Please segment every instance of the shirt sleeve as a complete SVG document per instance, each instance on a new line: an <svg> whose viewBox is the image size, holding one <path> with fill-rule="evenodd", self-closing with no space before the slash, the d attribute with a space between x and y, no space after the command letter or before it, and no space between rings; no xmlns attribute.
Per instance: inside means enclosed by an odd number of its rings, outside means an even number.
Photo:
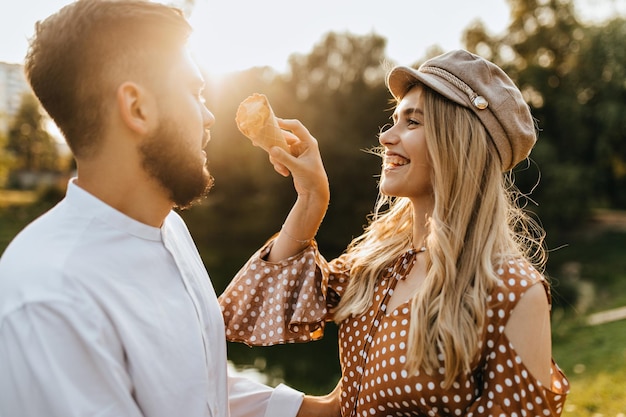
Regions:
<svg viewBox="0 0 626 417"><path fill-rule="evenodd" d="M94 320L94 313L72 303L60 301L52 303L33 303L25 305L5 316L0 325L0 416L38 417L43 415L51 417L75 417L89 415L108 416L141 417L142 413L133 400L130 382L124 368L122 349L112 331L103 327ZM118 346L118 350L107 348L103 346Z"/></svg>
<svg viewBox="0 0 626 417"><path fill-rule="evenodd" d="M274 388L272 388L244 377L229 375L229 408L231 417L294 417L298 412L303 400L304 394L285 385L281 384Z"/></svg>
<svg viewBox="0 0 626 417"><path fill-rule="evenodd" d="M515 356L513 360L506 360L502 362L497 359L499 355L497 354L489 358L483 370L483 385L481 393L470 407L467 413L467 417L495 416L499 417L531 415L540 414L544 416L559 417L562 412L567 392L567 382L563 374L556 364L552 360L552 387L546 387L536 380L524 366L519 356ZM505 349L512 349L511 345L507 348L502 345L497 347L501 353Z"/></svg>
<svg viewBox="0 0 626 417"><path fill-rule="evenodd" d="M492 297L488 314L490 322L485 330L487 336L481 371L478 379L482 381L482 387L479 394L467 413L468 417L488 416L539 415L557 417L561 415L566 397L569 391L569 385L565 376L552 359L551 366L551 385L546 386L536 379L527 368L504 332L506 323L512 310L525 291L532 285L542 285L550 301L549 287L546 281L533 270L529 269L521 275L505 275L507 285L500 286ZM518 271L525 271L522 267Z"/></svg>
<svg viewBox="0 0 626 417"><path fill-rule="evenodd" d="M245 343L249 345L261 346L318 340L322 337L326 321L330 319L329 310L336 305L347 283L349 268L339 258L329 263L323 258L314 242L300 253L279 262L269 262L264 259L271 249L273 239L258 250L237 274L219 298L226 328L226 336L229 341Z"/></svg>

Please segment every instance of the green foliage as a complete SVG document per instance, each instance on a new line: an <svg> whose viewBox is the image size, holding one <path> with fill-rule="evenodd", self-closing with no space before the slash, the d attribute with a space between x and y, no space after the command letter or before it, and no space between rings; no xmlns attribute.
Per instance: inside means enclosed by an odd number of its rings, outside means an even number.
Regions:
<svg viewBox="0 0 626 417"><path fill-rule="evenodd" d="M52 171L58 169L58 161L59 155L53 138L47 131L44 125L44 117L38 101L32 93L27 93L23 97L18 113L12 121L8 136L8 142L5 148L13 154L16 159L16 169L30 172L45 171Z"/></svg>
<svg viewBox="0 0 626 417"><path fill-rule="evenodd" d="M370 212L377 194L377 176L380 172L380 160L365 151L378 146L377 134L384 125L390 122L390 96L384 85L384 73L381 63L385 61L384 52L385 40L376 35L361 36L329 34L318 44L308 56L291 56L291 73L285 88L299 97L297 105L291 105L296 117L301 118L318 141L330 182L331 192L331 203L319 236L327 256L336 256L344 249L351 238L361 233L366 215Z"/></svg>
<svg viewBox="0 0 626 417"><path fill-rule="evenodd" d="M608 206L619 208L626 208L626 82L626 51L623 45L626 38L626 19L614 19L602 27L594 27L584 28L584 40L581 44L580 57L576 69L576 92L577 101L583 109L580 113L580 120L575 127L581 129L588 145L582 162L594 169L594 196L601 201L605 201Z"/></svg>
<svg viewBox="0 0 626 417"><path fill-rule="evenodd" d="M595 326L580 324L572 326L562 336L559 328L554 329L556 334L553 349L553 354L557 362L569 378L571 385L571 390L562 417L582 417L598 415L611 416L618 416L626 410L626 398L624 394L624 383L626 379L626 321L622 320Z"/></svg>
<svg viewBox="0 0 626 417"><path fill-rule="evenodd" d="M538 142L530 157L536 165L518 175L520 187L527 192L534 188L533 199L540 204L536 210L550 234L574 228L589 216L591 207L626 208L626 92L625 77L626 53L622 44L626 36L626 19L619 18L600 26L584 26L576 19L571 1L551 0L546 1L526 0L512 0L511 5L511 22L507 31L501 36L488 36L479 22L466 30L465 39L468 48L491 58L508 72L520 87L531 106L539 128Z"/></svg>
<svg viewBox="0 0 626 417"><path fill-rule="evenodd" d="M10 189L32 189L64 187L67 179L65 174L70 172L73 167L73 160L69 154L60 152L59 145L49 132L48 119L35 96L31 93L27 93L22 96L22 101L18 112L11 121L7 139L3 141L0 137L0 187L6 187Z"/></svg>
<svg viewBox="0 0 626 417"><path fill-rule="evenodd" d="M591 296L593 301L585 311L572 311L573 315L589 313L596 311L626 306L626 258L623 253L626 246L626 232L618 230L605 230L603 226L593 222L578 230L578 234L569 236L568 244L551 252L548 265L552 276L556 280L555 289L555 297L558 304L565 308L575 307L577 301L569 299L570 303L559 303L561 289L562 285L578 285L582 282L591 284L593 289ZM572 267L576 268L572 273Z"/></svg>
<svg viewBox="0 0 626 417"><path fill-rule="evenodd" d="M57 192L57 198L42 198L33 191L9 191L0 189L0 257L6 247L17 234L21 230L32 221L49 209L60 200Z"/></svg>
<svg viewBox="0 0 626 417"><path fill-rule="evenodd" d="M269 379L268 383L274 385L284 381L293 387L309 394L320 395L331 392L341 377L336 326L332 323L327 326L324 338L316 342L291 344L266 347L251 347L238 343L228 343L228 356L240 366L250 366L262 371Z"/></svg>
<svg viewBox="0 0 626 417"><path fill-rule="evenodd" d="M6 150L6 146L7 140L6 136L0 133L0 188L4 187L7 181L10 171L15 165L15 158L11 153Z"/></svg>

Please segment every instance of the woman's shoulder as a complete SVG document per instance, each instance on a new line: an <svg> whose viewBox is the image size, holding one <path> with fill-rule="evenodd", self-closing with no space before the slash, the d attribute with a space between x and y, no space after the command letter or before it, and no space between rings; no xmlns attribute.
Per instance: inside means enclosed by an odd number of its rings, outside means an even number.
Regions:
<svg viewBox="0 0 626 417"><path fill-rule="evenodd" d="M518 291L525 292L526 289L535 284L541 282L546 282L544 275L535 268L530 262L525 259L518 259L514 260L509 260L500 264L495 267L495 272L498 278L496 291L499 289L504 289L510 291Z"/></svg>
<svg viewBox="0 0 626 417"><path fill-rule="evenodd" d="M535 268L531 263L524 259L519 259L515 260L509 260L495 267L495 272L498 278L495 285L488 298L488 302L491 308L503 311L500 315L501 319L503 313L507 315L516 306L519 301L530 288L537 284L542 285L548 297L549 302L551 301L549 285L544 275Z"/></svg>

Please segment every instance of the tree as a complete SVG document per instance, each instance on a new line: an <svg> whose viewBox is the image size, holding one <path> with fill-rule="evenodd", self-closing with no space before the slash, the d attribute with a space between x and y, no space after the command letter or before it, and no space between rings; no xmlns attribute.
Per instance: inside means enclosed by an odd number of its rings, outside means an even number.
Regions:
<svg viewBox="0 0 626 417"><path fill-rule="evenodd" d="M595 196L597 200L604 202L607 206L618 209L626 209L626 83L626 51L624 47L626 36L626 18L614 19L603 26L596 26L585 28L580 53L581 58L577 64L577 87L576 92L577 100L583 108L577 127L584 131L590 142L587 159L589 163L593 163L596 172L594 184Z"/></svg>
<svg viewBox="0 0 626 417"><path fill-rule="evenodd" d="M366 151L378 145L377 136L381 128L390 121L391 97L384 84L385 66L390 66L385 55L386 40L375 33L359 36L348 33L327 33L308 55L292 55L289 60L289 73L286 77L287 91L294 93L299 101L297 117L303 120L314 136L318 139L331 186L331 203L319 235L328 256L337 255L344 249L352 237L360 234L367 214L371 211L377 192L376 178L380 171L380 160Z"/></svg>
<svg viewBox="0 0 626 417"><path fill-rule="evenodd" d="M533 198L540 204L536 210L548 228L557 231L567 231L585 221L593 207L609 205L615 208L625 208L626 165L624 116L626 109L624 78L624 19L618 19L608 25L585 27L575 17L572 0L511 0L511 24L502 36L488 36L480 22L465 30L464 38L467 48L491 59L505 69L518 84L538 121L539 139L531 157L539 166L517 171L518 182L527 193L541 180Z"/></svg>
<svg viewBox="0 0 626 417"><path fill-rule="evenodd" d="M4 134L0 132L0 188L4 187L8 178L9 172L14 167L15 161L12 155L5 148L7 142L7 138Z"/></svg>
<svg viewBox="0 0 626 417"><path fill-rule="evenodd" d="M8 142L6 148L16 159L15 168L22 171L35 172L54 171L58 169L59 155L56 144L53 138L46 130L44 124L45 119L38 101L32 93L28 93L23 96L20 108L10 127L8 137Z"/></svg>
<svg viewBox="0 0 626 417"><path fill-rule="evenodd" d="M347 33L339 33L329 32L315 46L311 53L306 55L298 54L291 55L289 59L290 79L295 87L295 92L302 101L311 96L322 96L337 92L348 95L365 86L377 86L383 81L385 72L382 66L386 60L384 53L386 43L385 39L375 34L360 36Z"/></svg>

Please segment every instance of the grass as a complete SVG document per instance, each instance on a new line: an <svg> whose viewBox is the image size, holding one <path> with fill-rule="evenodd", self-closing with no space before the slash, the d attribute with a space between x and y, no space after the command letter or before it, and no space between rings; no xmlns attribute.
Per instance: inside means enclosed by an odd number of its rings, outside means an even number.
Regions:
<svg viewBox="0 0 626 417"><path fill-rule="evenodd" d="M590 311L582 311L586 313L626 306L626 213L617 214L613 212L611 219L600 211L591 223L580 228L578 232L570 237L561 237L561 241L565 246L550 253L548 268L551 274L559 276L570 275L569 279L578 285L585 284L593 284L593 298L595 302L589 305ZM557 278L555 291L558 296L559 286ZM565 274L564 269L569 269L569 273Z"/></svg>
<svg viewBox="0 0 626 417"><path fill-rule="evenodd" d="M563 417L607 417L626 416L626 319L594 326L589 326L581 320L570 320L563 323L554 323L553 354L555 359L568 377L571 384L571 390L563 413Z"/></svg>
<svg viewBox="0 0 626 417"><path fill-rule="evenodd" d="M45 203L37 201L38 195L35 191L9 191L0 189L0 255L16 234L35 218L51 207L53 203Z"/></svg>
<svg viewBox="0 0 626 417"><path fill-rule="evenodd" d="M602 228L593 233L581 233L567 247L552 254L550 268L556 276L555 291L558 297L560 287L565 292L565 287L569 285L578 288L579 298L570 304L565 303L556 309L553 315L553 356L570 381L571 388L562 417L626 417L626 320L620 320L592 326L587 323L587 317L593 313L626 306L626 231L622 228ZM565 278L567 269L564 265L569 265L569 280ZM571 275L572 265L575 272Z"/></svg>
<svg viewBox="0 0 626 417"><path fill-rule="evenodd" d="M12 206L23 206L31 204L35 202L37 198L36 192L32 191L26 191L4 190L0 189L0 208L4 208Z"/></svg>

